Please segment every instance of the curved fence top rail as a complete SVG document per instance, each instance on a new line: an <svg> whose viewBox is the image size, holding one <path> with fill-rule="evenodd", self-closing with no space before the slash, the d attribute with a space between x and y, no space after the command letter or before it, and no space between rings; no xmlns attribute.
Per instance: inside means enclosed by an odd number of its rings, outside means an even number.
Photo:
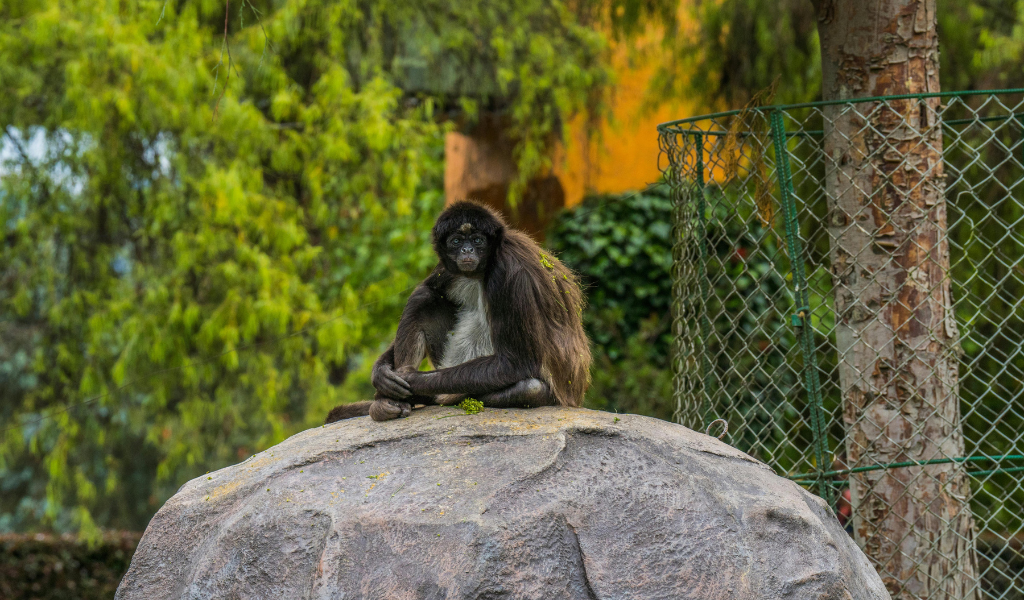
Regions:
<svg viewBox="0 0 1024 600"><path fill-rule="evenodd" d="M667 122L657 125L658 133L684 133L689 130L683 126L703 121L732 116L745 112L761 112L782 111L847 104L851 105L860 103L912 99L998 95L1005 94L1024 94L1024 88L965 91L865 97L840 100L822 101L782 105L771 105L726 111L702 115Z"/></svg>

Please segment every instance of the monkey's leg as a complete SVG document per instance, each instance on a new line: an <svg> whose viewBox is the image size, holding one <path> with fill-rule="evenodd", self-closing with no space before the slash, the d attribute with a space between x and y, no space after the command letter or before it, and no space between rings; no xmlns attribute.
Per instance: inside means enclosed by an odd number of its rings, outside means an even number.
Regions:
<svg viewBox="0 0 1024 600"><path fill-rule="evenodd" d="M369 407L369 414L374 421L383 421L410 416L413 404L435 404L433 396L425 396L415 395L406 397L399 400L385 396L378 391L375 395L373 404ZM399 376L403 373L416 371L426 355L426 342L424 332L417 332L409 342L395 347L395 361L394 370Z"/></svg>
<svg viewBox="0 0 1024 600"><path fill-rule="evenodd" d="M440 394L436 396L436 403L443 406L450 406L458 404L470 396L466 394Z"/></svg>
<svg viewBox="0 0 1024 600"><path fill-rule="evenodd" d="M394 346L394 366L384 366L390 369L390 378L401 377L401 373L409 373L417 370L427 351L426 339L422 332L418 332L409 340L400 344L396 342ZM370 418L376 421L388 421L402 417L408 417L413 411L413 403L423 403L423 396L407 396L400 399L394 398L378 389L374 396L374 402L370 406ZM383 385L383 389L390 389Z"/></svg>
<svg viewBox="0 0 1024 600"><path fill-rule="evenodd" d="M551 405L555 404L548 384L536 378L530 378L516 383L508 387L498 391L482 395L477 398L487 407L498 408L527 408Z"/></svg>

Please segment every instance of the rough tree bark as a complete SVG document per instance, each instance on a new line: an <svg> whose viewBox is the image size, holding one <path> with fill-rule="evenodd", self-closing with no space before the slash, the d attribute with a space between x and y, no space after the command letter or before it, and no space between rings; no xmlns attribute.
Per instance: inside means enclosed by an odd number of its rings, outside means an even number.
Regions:
<svg viewBox="0 0 1024 600"><path fill-rule="evenodd" d="M931 98L838 106L825 110L826 186L830 203L829 224L846 440L847 461L851 467L962 456L964 451L958 397L958 336L948 280L949 256L939 99ZM961 465L939 465L871 471L850 476L856 540L874 562L893 598L975 599L977 579L968 483ZM939 92L939 51L936 27L936 0L812 0L818 15L825 100Z"/></svg>

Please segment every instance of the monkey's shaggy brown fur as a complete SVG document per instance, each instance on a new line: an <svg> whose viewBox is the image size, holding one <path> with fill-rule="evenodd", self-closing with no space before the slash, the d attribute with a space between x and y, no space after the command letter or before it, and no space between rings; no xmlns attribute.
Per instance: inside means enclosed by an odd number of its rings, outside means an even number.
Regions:
<svg viewBox="0 0 1024 600"><path fill-rule="evenodd" d="M544 405L581 406L590 378L591 353L581 319L585 301L576 275L524 233L508 227L500 215L491 208L472 202L456 202L440 215L432 232L439 263L429 277L413 291L401 318L395 340L374 365L374 381L379 393L376 401L337 406L328 416L327 422L369 414L377 421L407 415L412 404L452 403L465 396L475 396L487 406L506 407L528 407ZM460 364L428 372L414 371L426 355L434 365L441 364L462 304L456 303L453 285L468 277L478 278L482 283L493 354L475 357ZM446 242L459 231L487 236L487 251L481 259L480 272L468 274L461 272ZM379 377L398 373L412 391L412 395L394 399L380 393Z"/></svg>

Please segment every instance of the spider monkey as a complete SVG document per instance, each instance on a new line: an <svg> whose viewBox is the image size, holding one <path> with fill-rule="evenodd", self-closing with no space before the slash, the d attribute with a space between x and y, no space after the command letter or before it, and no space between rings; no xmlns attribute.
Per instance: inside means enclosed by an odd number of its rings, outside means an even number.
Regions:
<svg viewBox="0 0 1024 600"><path fill-rule="evenodd" d="M413 404L453 405L471 396L481 401L486 408L525 408L549 405L579 406L590 381L591 348L580 318L585 301L575 274L524 233L509 227L497 212L476 202L456 202L441 213L432 230L433 246L440 261L431 274L413 291L402 314L395 340L374 364L371 380L376 390L375 400L338 406L327 416L326 423L367 414L379 422L409 415ZM426 356L436 370L423 372L417 370Z"/></svg>

